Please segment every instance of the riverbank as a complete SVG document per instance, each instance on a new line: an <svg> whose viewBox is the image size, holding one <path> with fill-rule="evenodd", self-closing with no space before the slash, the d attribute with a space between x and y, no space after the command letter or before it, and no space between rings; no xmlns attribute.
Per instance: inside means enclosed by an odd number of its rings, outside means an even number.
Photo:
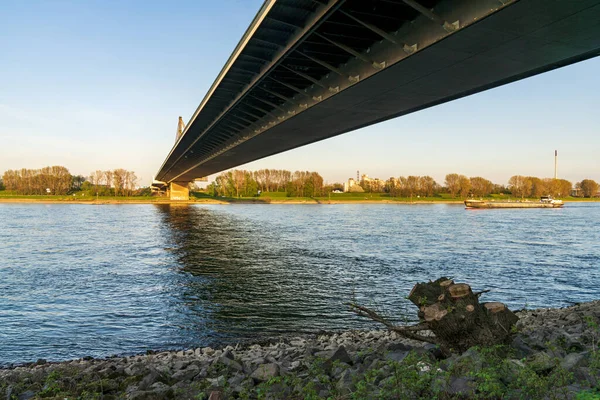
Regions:
<svg viewBox="0 0 600 400"><path fill-rule="evenodd" d="M600 337L600 300L561 309L544 309L521 311L516 314L520 317L511 345L485 349L474 349L445 359L435 347L401 338L394 333L382 330L341 332L290 338L279 338L265 343L230 346L220 349L204 348L103 359L87 358L59 363L38 362L0 370L0 398L15 399L50 398L111 399L227 399L232 398L259 399L325 399L420 398L457 399L461 398L596 399L600 397L600 352L598 348Z"/></svg>
<svg viewBox="0 0 600 400"><path fill-rule="evenodd" d="M0 203L23 204L79 204L96 205L119 204L219 204L223 205L232 204L293 204L293 205L304 204L414 204L418 205L423 204L463 204L464 200L442 199L430 199L412 200L400 198L354 199L301 198L289 198L285 197L275 198L269 198L265 197L233 199L229 198L225 199L206 197L191 199L188 201L173 201L163 197L131 198L93 198L85 199L71 198L67 197L63 199L49 198L44 196L23 198L15 197L0 197ZM577 203L598 202L600 199L571 199L564 202L567 203Z"/></svg>
<svg viewBox="0 0 600 400"><path fill-rule="evenodd" d="M110 199L105 200L101 199L97 200L74 200L36 199L14 199L0 198L0 203L32 204L85 204L92 205L115 204L219 204L223 205L230 204L292 204L296 205L301 204L463 204L463 201L454 200L434 201L415 201L391 200L330 200L308 199L297 199L291 198L283 200L279 199L245 199L223 200L208 198L198 199L186 201L162 199L158 200L150 199L134 199L130 200L124 199L120 200Z"/></svg>

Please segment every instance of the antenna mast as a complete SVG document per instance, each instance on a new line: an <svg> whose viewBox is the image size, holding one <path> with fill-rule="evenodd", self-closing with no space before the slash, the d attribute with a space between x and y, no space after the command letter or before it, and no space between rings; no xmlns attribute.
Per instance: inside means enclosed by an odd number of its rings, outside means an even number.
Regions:
<svg viewBox="0 0 600 400"><path fill-rule="evenodd" d="M554 178L556 181L557 177L557 150L555 150L555 159L554 174Z"/></svg>

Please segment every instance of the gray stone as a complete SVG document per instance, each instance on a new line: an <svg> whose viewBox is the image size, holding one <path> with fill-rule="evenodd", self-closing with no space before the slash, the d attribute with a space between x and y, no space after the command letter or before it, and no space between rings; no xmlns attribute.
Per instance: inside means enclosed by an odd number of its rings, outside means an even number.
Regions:
<svg viewBox="0 0 600 400"><path fill-rule="evenodd" d="M193 365L189 365L186 369L182 369L176 372L172 375L172 379L176 381L189 381L197 375L199 374L200 370L200 369L197 365L191 364Z"/></svg>
<svg viewBox="0 0 600 400"><path fill-rule="evenodd" d="M404 351L393 351L385 354L384 358L388 361L398 362L402 362L406 357L409 353L410 352Z"/></svg>
<svg viewBox="0 0 600 400"><path fill-rule="evenodd" d="M231 387L235 388L235 387L240 385L244 380L245 379L245 375L241 373L239 373L228 379L228 383L230 386Z"/></svg>
<svg viewBox="0 0 600 400"><path fill-rule="evenodd" d="M213 379L209 378L207 378L207 380L211 385L213 387L224 387L226 383L226 381L225 377L221 375L221 376L218 377Z"/></svg>
<svg viewBox="0 0 600 400"><path fill-rule="evenodd" d="M138 387L139 390L144 391L148 390L152 385L161 380L161 375L158 371L154 370L153 370L145 376L139 384Z"/></svg>
<svg viewBox="0 0 600 400"><path fill-rule="evenodd" d="M577 381L583 382L587 382L590 387L596 387L600 386L600 376L598 376L597 371L593 371L587 367L581 367L579 368L575 368L573 371L574 376Z"/></svg>
<svg viewBox="0 0 600 400"><path fill-rule="evenodd" d="M547 373L553 369L556 365L555 360L547 353L545 352L536 353L528 358L528 363L535 372L539 374L543 374Z"/></svg>
<svg viewBox="0 0 600 400"><path fill-rule="evenodd" d="M251 364L263 364L267 363L266 359L263 357L258 357L253 359L252 358Z"/></svg>
<svg viewBox="0 0 600 400"><path fill-rule="evenodd" d="M187 368L187 367L190 363L190 361L184 360L179 360L181 361L176 361L173 365L173 370L176 371L178 371Z"/></svg>
<svg viewBox="0 0 600 400"><path fill-rule="evenodd" d="M452 377L449 384L447 387L447 394L454 396L458 395L461 396L467 396L469 397L475 395L474 386L472 380L468 378L462 377Z"/></svg>
<svg viewBox="0 0 600 400"><path fill-rule="evenodd" d="M520 335L514 338L512 342L511 346L515 351L515 355L519 358L524 358L529 356L535 353L535 350L530 347L523 339Z"/></svg>
<svg viewBox="0 0 600 400"><path fill-rule="evenodd" d="M126 375L131 376L135 376L143 374L143 372L145 368L143 365L135 363L125 367L124 371Z"/></svg>
<svg viewBox="0 0 600 400"><path fill-rule="evenodd" d="M296 370L297 369L301 366L301 361L295 360L297 361L292 361L289 366L289 370L292 371Z"/></svg>
<svg viewBox="0 0 600 400"><path fill-rule="evenodd" d="M250 375L254 380L263 382L268 380L274 377L279 376L280 372L280 368L278 364L272 363L265 364L259 365L257 369Z"/></svg>
<svg viewBox="0 0 600 400"><path fill-rule="evenodd" d="M171 398L173 397L173 392L168 386L166 390L160 390L154 391L150 390L144 391L137 391L130 394L128 398L130 400L159 400Z"/></svg>
<svg viewBox="0 0 600 400"><path fill-rule="evenodd" d="M12 386L9 385L5 392L6 396L6 400L11 400L12 394Z"/></svg>
<svg viewBox="0 0 600 400"><path fill-rule="evenodd" d="M22 393L18 396L18 400L27 400L31 399L35 397L35 393L33 391L29 390L27 391Z"/></svg>
<svg viewBox="0 0 600 400"><path fill-rule="evenodd" d="M212 355L214 353L214 349L213 349L210 347L206 347L202 349L202 352L206 355Z"/></svg>
<svg viewBox="0 0 600 400"><path fill-rule="evenodd" d="M407 351L407 352L413 349L413 347L400 342L396 343L391 343L387 344L385 348L386 350L391 352L398 351Z"/></svg>
<svg viewBox="0 0 600 400"><path fill-rule="evenodd" d="M458 372L465 372L468 370L480 370L483 366L483 360L481 356L475 348L470 348L451 362L448 365L450 369L458 369Z"/></svg>
<svg viewBox="0 0 600 400"><path fill-rule="evenodd" d="M346 351L345 347L340 345L326 361L326 363L332 364L337 361L338 362L340 362L348 364L352 364L352 360Z"/></svg>
<svg viewBox="0 0 600 400"><path fill-rule="evenodd" d="M346 369L341 375L337 383L337 388L341 395L348 395L354 391L354 382L352 370Z"/></svg>
<svg viewBox="0 0 600 400"><path fill-rule="evenodd" d="M229 368L237 371L241 371L243 370L243 366L238 362L230 358L225 355L223 355L217 359L218 362L224 365Z"/></svg>
<svg viewBox="0 0 600 400"><path fill-rule="evenodd" d="M572 353L568 354L562 359L560 364L562 368L566 369L567 371L571 371L575 368L584 367L588 367L587 353Z"/></svg>

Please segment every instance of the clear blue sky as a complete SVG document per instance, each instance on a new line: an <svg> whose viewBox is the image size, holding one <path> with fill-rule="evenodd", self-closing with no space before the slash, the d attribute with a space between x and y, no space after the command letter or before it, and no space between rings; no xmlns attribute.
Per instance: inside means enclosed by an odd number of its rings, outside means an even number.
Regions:
<svg viewBox="0 0 600 400"><path fill-rule="evenodd" d="M86 175L97 169L125 168L136 171L143 184L148 184L173 145L178 115L189 119L262 3L258 0L186 1L36 1L2 0L0 4L0 170L65 165L72 173ZM455 172L473 176L480 175L499 183L506 183L510 176L517 174L551 177L553 173L553 151L559 150L559 176L574 181L590 178L600 181L600 58L591 60L307 146L245 165L247 169L274 168L317 170L330 182L345 180L360 171L379 178L404 175L431 175L441 183L446 173Z"/></svg>

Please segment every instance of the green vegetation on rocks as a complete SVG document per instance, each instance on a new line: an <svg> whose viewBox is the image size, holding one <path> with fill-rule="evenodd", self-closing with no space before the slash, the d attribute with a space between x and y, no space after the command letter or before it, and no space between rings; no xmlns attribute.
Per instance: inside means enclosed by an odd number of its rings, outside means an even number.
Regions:
<svg viewBox="0 0 600 400"><path fill-rule="evenodd" d="M183 399L235 398L246 399L464 399L600 399L600 356L599 343L600 300L563 309L544 309L518 312L519 318L511 344L482 348L474 347L444 359L439 349L401 338L392 331L353 331L279 339L267 344L228 346L222 349L202 348L192 350L103 359L84 359L52 364L41 360L36 363L0 370L0 399L162 399L166 398Z"/></svg>

